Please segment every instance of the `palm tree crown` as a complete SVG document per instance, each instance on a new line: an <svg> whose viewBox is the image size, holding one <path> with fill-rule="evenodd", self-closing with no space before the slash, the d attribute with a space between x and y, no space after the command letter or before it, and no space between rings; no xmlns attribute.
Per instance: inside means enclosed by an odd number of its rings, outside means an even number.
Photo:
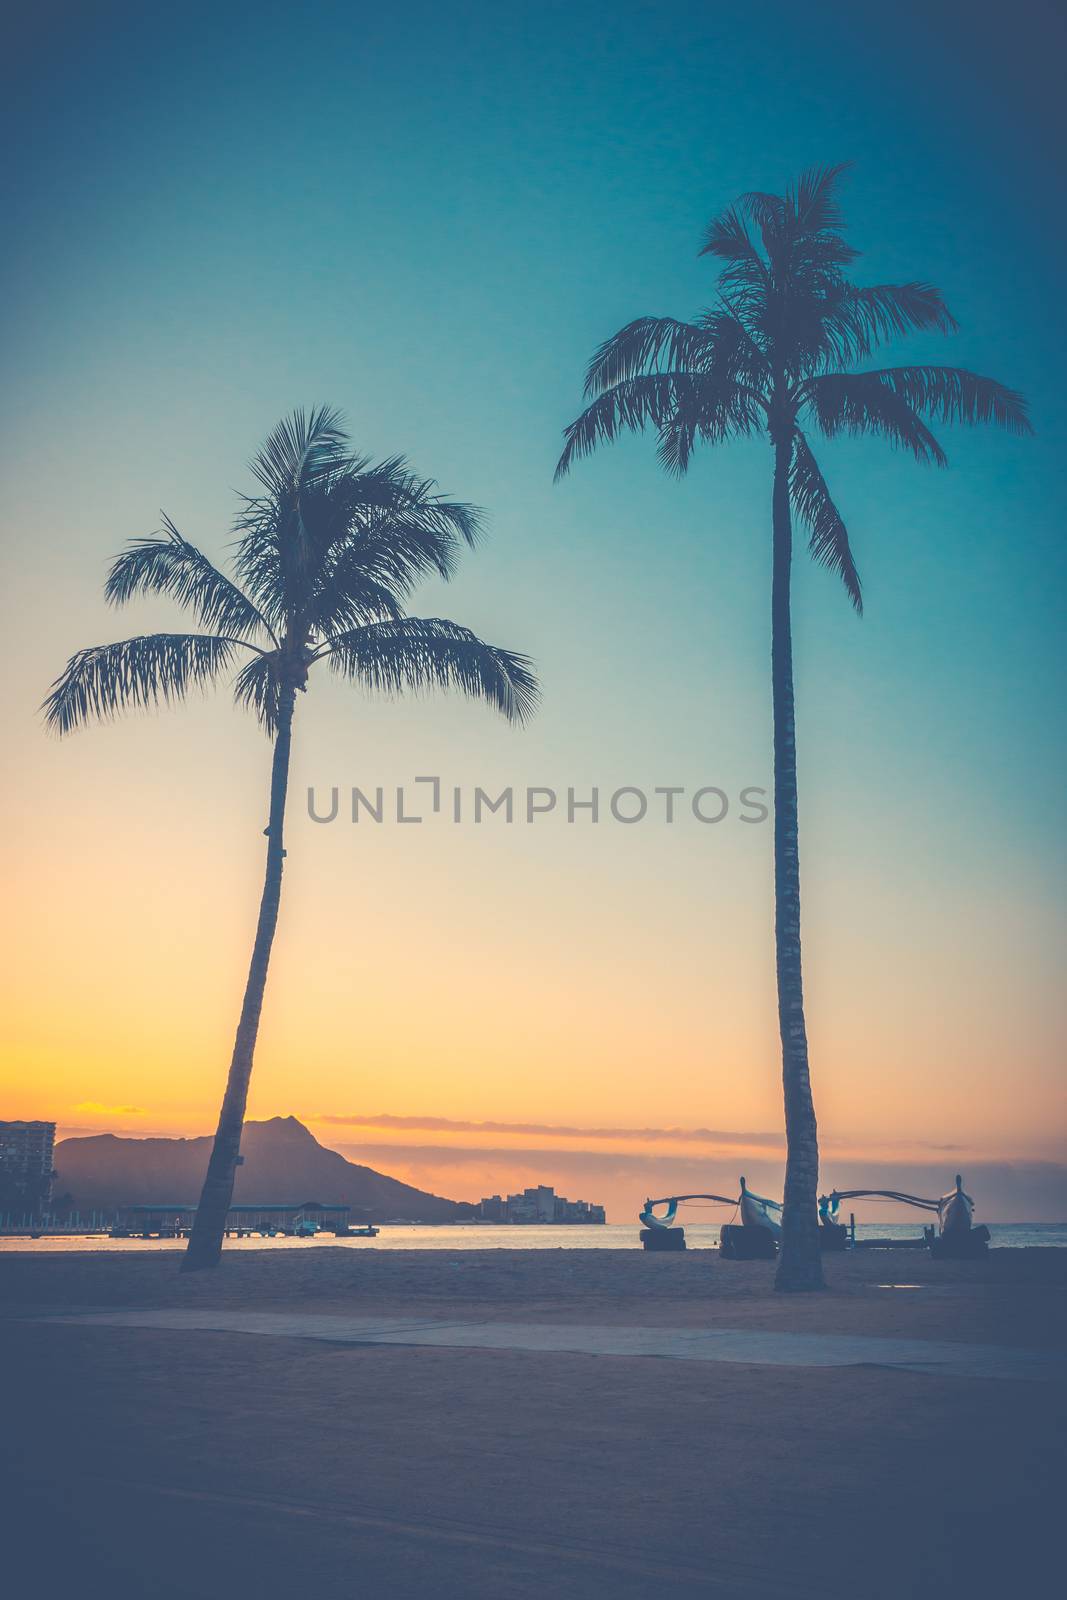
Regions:
<svg viewBox="0 0 1067 1600"><path fill-rule="evenodd" d="M656 429L661 463L670 473L685 474L696 441L713 444L765 431L774 443L791 441L790 500L808 531L810 554L840 576L856 610L862 612L862 588L847 531L809 445L808 434L877 433L922 461L944 466L948 458L926 422L996 423L1018 434L1031 431L1023 396L997 382L962 369L929 364L853 370L885 342L914 331L954 332L958 327L937 289L922 282L857 287L845 275L858 253L843 239L837 189L845 165L811 171L783 195L750 192L710 223L701 253L721 260L718 301L693 322L643 316L601 344L587 369L586 396L592 402L566 430L557 478L577 459L626 430Z"/></svg>
<svg viewBox="0 0 1067 1600"><path fill-rule="evenodd" d="M461 546L475 544L481 526L478 508L443 498L434 482L416 477L399 456L375 465L348 450L338 414L327 408L293 415L279 425L251 464L260 492L241 501L231 580L222 573L165 517L161 534L132 541L113 563L106 582L106 597L116 605L152 593L168 595L196 617L202 631L145 635L76 652L52 687L44 707L48 726L63 735L91 718L182 699L191 687L211 684L235 668L234 695L274 735L283 694L306 688L309 670L322 660L336 673L365 687L392 693L450 687L486 701L510 720L525 721L536 706L537 684L529 658L483 643L472 631L445 620L407 617L402 606L416 583L425 576L451 577Z"/></svg>

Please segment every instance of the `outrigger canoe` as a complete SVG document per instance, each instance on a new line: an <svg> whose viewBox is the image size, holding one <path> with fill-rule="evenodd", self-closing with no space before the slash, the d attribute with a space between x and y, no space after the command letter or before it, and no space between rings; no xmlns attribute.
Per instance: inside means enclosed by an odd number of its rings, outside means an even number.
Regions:
<svg viewBox="0 0 1067 1600"><path fill-rule="evenodd" d="M759 1196L748 1190L744 1176L740 1180L740 1195L733 1197L710 1194L691 1194L654 1199L647 1198L638 1218L645 1227L653 1229L667 1229L673 1224L680 1204L692 1201L706 1201L732 1207L738 1210L742 1226L760 1228L770 1231L776 1238L780 1236L782 1203ZM655 1212L657 1206L666 1208L660 1215Z"/></svg>
<svg viewBox="0 0 1067 1600"><path fill-rule="evenodd" d="M975 1201L963 1190L961 1174L956 1174L955 1188L937 1199L929 1199L898 1191L874 1190L832 1191L829 1196L821 1196L819 1203L820 1220L825 1223L837 1223L841 1200L857 1198L885 1198L938 1214L938 1233L944 1238L957 1238L972 1231Z"/></svg>

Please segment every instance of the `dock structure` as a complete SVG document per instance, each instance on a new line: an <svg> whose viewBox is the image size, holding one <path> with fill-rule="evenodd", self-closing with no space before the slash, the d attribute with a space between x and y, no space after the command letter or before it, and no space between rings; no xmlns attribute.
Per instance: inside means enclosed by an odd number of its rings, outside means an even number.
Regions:
<svg viewBox="0 0 1067 1600"><path fill-rule="evenodd" d="M320 1232L328 1232L343 1238L349 1231L350 1207L313 1201L265 1204L241 1204L231 1206L226 1216L225 1237L266 1236L311 1237ZM196 1205L181 1202L119 1206L111 1233L111 1237L164 1238L181 1238L189 1235L195 1218Z"/></svg>
<svg viewBox="0 0 1067 1600"><path fill-rule="evenodd" d="M15 1212L0 1212L0 1238L8 1237L81 1236L106 1233L110 1225L110 1214L102 1211L69 1211L61 1213L45 1210Z"/></svg>

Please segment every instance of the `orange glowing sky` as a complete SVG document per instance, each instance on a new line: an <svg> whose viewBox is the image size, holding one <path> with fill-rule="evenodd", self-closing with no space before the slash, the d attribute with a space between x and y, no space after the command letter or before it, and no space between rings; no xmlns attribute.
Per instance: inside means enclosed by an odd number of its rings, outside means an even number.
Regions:
<svg viewBox="0 0 1067 1600"><path fill-rule="evenodd" d="M428 819L421 827L314 825L302 803L308 783L409 779L415 767L447 773L466 740L496 783L533 767L522 740L536 741L545 782L546 735L515 735L468 706L358 707L352 728L339 731L337 691L327 684L321 705L302 701L284 898L249 1114L295 1113L326 1143L405 1179L461 1199L546 1179L568 1194L606 1201L620 1221L649 1188L712 1187L747 1167L771 1185L779 1157L780 1107L769 914L769 828L585 829L556 822L471 829ZM39 781L18 793L25 844L17 865L7 951L9 1061L3 1085L4 1115L54 1117L63 1129L192 1134L212 1127L245 967L258 885L265 743L222 702L94 731L58 747L27 728L24 745ZM892 876L856 855L847 816L820 820L811 825L807 931L809 1016L826 1174L843 1186L857 1162L929 1164L934 1192L960 1161L1055 1160L1060 1147L1051 957L1041 960L1040 892L1013 919L1005 901L995 924L946 859L937 882L905 864ZM358 748L418 750L414 765L381 756L369 775ZM682 1140L673 1130L709 1130Z"/></svg>

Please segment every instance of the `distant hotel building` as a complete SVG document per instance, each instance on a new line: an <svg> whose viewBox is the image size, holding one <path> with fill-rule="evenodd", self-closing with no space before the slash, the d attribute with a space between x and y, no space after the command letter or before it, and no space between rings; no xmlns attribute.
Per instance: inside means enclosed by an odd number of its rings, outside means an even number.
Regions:
<svg viewBox="0 0 1067 1600"><path fill-rule="evenodd" d="M53 1152L56 1123L41 1121L0 1121L0 1210L21 1210L31 1213L38 1213L47 1207L51 1200L53 1177Z"/></svg>
<svg viewBox="0 0 1067 1600"><path fill-rule="evenodd" d="M606 1220L604 1207L581 1200L571 1201L555 1193L552 1186L539 1185L503 1198L499 1195L482 1198L474 1212L480 1221L525 1224L550 1223L604 1224Z"/></svg>

